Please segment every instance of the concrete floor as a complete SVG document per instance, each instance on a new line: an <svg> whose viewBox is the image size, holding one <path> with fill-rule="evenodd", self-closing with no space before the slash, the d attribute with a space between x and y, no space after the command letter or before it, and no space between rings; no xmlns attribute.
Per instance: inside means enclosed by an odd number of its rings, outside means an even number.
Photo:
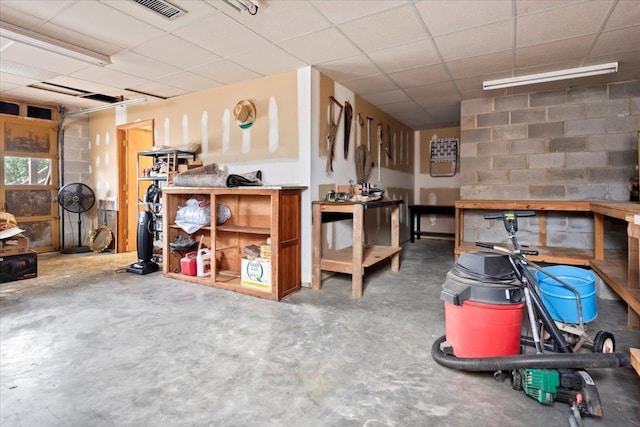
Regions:
<svg viewBox="0 0 640 427"><path fill-rule="evenodd" d="M561 426L568 425L569 405L558 403L550 408L511 388L509 382L497 383L490 373L467 373L440 367L430 356L431 343L444 333L444 311L439 296L444 277L452 264L452 241L421 240L404 246L400 273L391 273L387 263L366 275L364 298L352 300L349 276L335 276L326 280L320 292L305 288L281 303L164 278L158 273L142 276L116 271L134 261L134 254L40 255L39 278L0 285L0 421L3 426L512 426ZM585 426L640 426L640 377L630 368L589 370L599 388L604 414L603 418L585 420ZM640 332L626 329L626 307L618 301L599 300L599 317L589 325L589 331L608 330L615 335L620 352L640 345Z"/></svg>

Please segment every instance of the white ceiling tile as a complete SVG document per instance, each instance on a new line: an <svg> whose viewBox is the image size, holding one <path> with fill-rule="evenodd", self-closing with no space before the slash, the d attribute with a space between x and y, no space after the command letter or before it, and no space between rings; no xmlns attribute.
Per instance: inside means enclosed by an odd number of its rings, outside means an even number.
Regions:
<svg viewBox="0 0 640 427"><path fill-rule="evenodd" d="M505 0L467 1L435 0L430 1L416 2L416 7L427 26L432 36L445 34L465 29L509 19L511 18L511 0Z"/></svg>
<svg viewBox="0 0 640 427"><path fill-rule="evenodd" d="M173 32L178 37L217 55L224 57L228 57L252 51L270 44L267 40L249 29L229 18L222 13L217 12Z"/></svg>
<svg viewBox="0 0 640 427"><path fill-rule="evenodd" d="M220 60L197 67L192 68L191 71L195 73L221 83L229 84L254 79L260 77L260 74L250 70L232 62Z"/></svg>
<svg viewBox="0 0 640 427"><path fill-rule="evenodd" d="M2 57L0 61L0 70L2 73L2 79L9 79L14 76L30 80L43 81L58 76L59 74L40 68L31 66L21 63L7 60ZM46 66L46 64L42 64L42 66Z"/></svg>
<svg viewBox="0 0 640 427"><path fill-rule="evenodd" d="M8 91L12 89L18 88L22 86L22 84L12 83L9 82L5 80L1 80L0 83L0 91L4 91L2 92Z"/></svg>
<svg viewBox="0 0 640 427"><path fill-rule="evenodd" d="M364 78L349 80L348 81L342 80L343 85L357 94L361 95L394 89L397 85L385 75L378 75Z"/></svg>
<svg viewBox="0 0 640 427"><path fill-rule="evenodd" d="M45 22L38 26L37 33L39 33L53 38L100 54L109 55L113 54L119 51L122 47L115 44L106 42L107 39L99 39L80 34L74 30L71 30L49 22Z"/></svg>
<svg viewBox="0 0 640 427"><path fill-rule="evenodd" d="M351 80L358 78L380 75L380 70L375 66L367 56L363 55L357 55L352 57L346 58L317 65L316 68L323 73L339 82L343 80Z"/></svg>
<svg viewBox="0 0 640 427"><path fill-rule="evenodd" d="M312 65L339 59L355 55L360 52L358 48L351 43L351 41L335 28L329 28L324 30L285 41L278 45L283 48L308 64Z"/></svg>
<svg viewBox="0 0 640 427"><path fill-rule="evenodd" d="M591 53L591 56L602 56L608 54L613 54L626 51L631 51L637 49L640 45L640 25L625 28L602 33L598 39Z"/></svg>
<svg viewBox="0 0 640 427"><path fill-rule="evenodd" d="M234 18L239 22L256 33L276 43L305 34L327 28L330 24L309 2L305 1L278 0L274 1L264 2L267 6L260 8L256 16L252 16L247 13L233 14Z"/></svg>
<svg viewBox="0 0 640 427"><path fill-rule="evenodd" d="M380 105L393 103L404 102L410 101L410 99L402 90L398 89L386 91L381 92L373 93L363 95L363 98L375 105Z"/></svg>
<svg viewBox="0 0 640 427"><path fill-rule="evenodd" d="M496 75L488 75L486 76L476 76L468 78L458 79L454 81L454 83L458 89L460 94L461 98L466 99L477 98L477 96L473 96L469 95L474 93L482 92L483 82L482 81L496 79L500 77Z"/></svg>
<svg viewBox="0 0 640 427"><path fill-rule="evenodd" d="M163 34L161 30L139 20L134 17L121 12L103 3L95 1L80 1L74 3L61 14L57 15L50 21L54 24L65 27L78 33L79 41L83 35L98 39L110 40L111 43L125 48L129 48ZM114 28L126 29L126 31L118 31L114 32ZM87 19L87 17L99 17L99 19ZM83 46L82 42L76 44ZM73 43L72 39L67 41Z"/></svg>
<svg viewBox="0 0 640 427"><path fill-rule="evenodd" d="M593 1L573 4L562 8L558 8L516 18L516 48L557 40L595 33L601 25L610 5L610 2L600 1Z"/></svg>
<svg viewBox="0 0 640 427"><path fill-rule="evenodd" d="M158 80L165 84L182 89L189 92L197 92L206 90L210 88L221 86L223 84L187 71L180 72L164 76Z"/></svg>
<svg viewBox="0 0 640 427"><path fill-rule="evenodd" d="M506 50L512 48L512 30L510 21L502 21L496 23L490 24L440 36L434 37L435 44L446 61L448 61Z"/></svg>
<svg viewBox="0 0 640 427"><path fill-rule="evenodd" d="M482 76L488 74L511 72L512 68L512 55L511 51L504 51L495 53L484 55L448 62L447 67L454 79L459 79L476 76Z"/></svg>
<svg viewBox="0 0 640 427"><path fill-rule="evenodd" d="M402 45L370 52L368 55L378 66L383 71L388 73L406 69L415 68L439 63L440 59L434 49L432 39L424 39L417 41L408 43Z"/></svg>
<svg viewBox="0 0 640 427"><path fill-rule="evenodd" d="M46 64L46 68L51 72L59 74L64 74L73 72L89 66L87 63L38 48L16 42L10 45L6 46L2 53L2 60L19 62L28 66L37 67Z"/></svg>
<svg viewBox="0 0 640 427"><path fill-rule="evenodd" d="M109 67L110 69L133 75L140 77L153 79L163 75L178 72L180 68L143 56L131 51L123 50L111 57L112 63Z"/></svg>
<svg viewBox="0 0 640 427"><path fill-rule="evenodd" d="M516 0L515 5L515 9L516 15L522 15L536 13L545 10L549 9L553 9L571 4L572 3L577 3L585 0L554 0L550 1L542 0L544 1L530 0Z"/></svg>
<svg viewBox="0 0 640 427"><path fill-rule="evenodd" d="M588 52L594 39L593 35L561 40L537 45L532 45L515 50L515 60L516 68L528 64L552 64L573 59L580 60L584 59L585 52Z"/></svg>
<svg viewBox="0 0 640 427"><path fill-rule="evenodd" d="M334 24L338 24L356 19L406 4L407 0L343 0L339 1L333 0L314 0L312 4L315 7Z"/></svg>
<svg viewBox="0 0 640 427"><path fill-rule="evenodd" d="M608 31L628 26L638 25L640 22L640 5L638 0L619 0L615 5L615 7L607 22L606 26L604 27L604 31Z"/></svg>
<svg viewBox="0 0 640 427"><path fill-rule="evenodd" d="M112 70L96 66L91 66L70 75L81 80L86 80L96 82L103 85L121 88L131 87L135 85L143 84L146 80L135 76Z"/></svg>
<svg viewBox="0 0 640 427"><path fill-rule="evenodd" d="M29 16L43 20L48 20L55 16L70 6L74 2L71 0L31 0L27 1L21 0L3 0L0 4L0 15L2 16L2 20L9 22L15 22L13 14L18 11Z"/></svg>
<svg viewBox="0 0 640 427"><path fill-rule="evenodd" d="M407 88L405 91L409 97L415 100L423 98L428 98L426 99L449 95L450 96L457 96L457 92L456 88L452 82L447 81L440 83L422 86Z"/></svg>
<svg viewBox="0 0 640 427"><path fill-rule="evenodd" d="M166 34L135 47L132 51L141 55L181 68L189 68L211 62L219 58L218 56L191 43L169 34Z"/></svg>
<svg viewBox="0 0 640 427"><path fill-rule="evenodd" d="M229 58L234 62L247 68L263 75L270 75L277 74L297 69L307 65L301 61L275 45L267 45L258 50Z"/></svg>
<svg viewBox="0 0 640 427"><path fill-rule="evenodd" d="M388 76L402 88L422 86L445 81L449 79L449 75L444 66L439 64L407 70L391 73Z"/></svg>
<svg viewBox="0 0 640 427"><path fill-rule="evenodd" d="M189 93L188 91L158 82L153 82L149 81L142 84L132 85L128 88L144 93L154 95L160 97L170 98L182 95Z"/></svg>
<svg viewBox="0 0 640 427"><path fill-rule="evenodd" d="M392 9L342 24L339 27L342 32L353 41L359 47L366 52L394 46L413 41L423 39L427 36L420 19L410 5L406 5L398 8Z"/></svg>

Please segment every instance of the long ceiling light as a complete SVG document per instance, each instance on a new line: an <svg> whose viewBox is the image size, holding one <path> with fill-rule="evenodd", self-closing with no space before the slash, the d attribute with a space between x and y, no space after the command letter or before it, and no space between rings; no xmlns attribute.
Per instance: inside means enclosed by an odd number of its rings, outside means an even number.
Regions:
<svg viewBox="0 0 640 427"><path fill-rule="evenodd" d="M575 68L556 71L529 75L495 80L487 81L483 81L483 90L489 90L513 87L534 84L563 80L613 73L618 72L618 62L617 62Z"/></svg>
<svg viewBox="0 0 640 427"><path fill-rule="evenodd" d="M82 115L99 111L111 108L127 105L140 103L148 101L146 97L139 98L135 98L114 103L98 106L81 110L77 112L66 115L66 118L70 118Z"/></svg>
<svg viewBox="0 0 640 427"><path fill-rule="evenodd" d="M0 22L0 36L16 42L22 43L54 53L62 55L91 64L101 66L105 66L111 64L110 57L57 39L47 36L1 21Z"/></svg>

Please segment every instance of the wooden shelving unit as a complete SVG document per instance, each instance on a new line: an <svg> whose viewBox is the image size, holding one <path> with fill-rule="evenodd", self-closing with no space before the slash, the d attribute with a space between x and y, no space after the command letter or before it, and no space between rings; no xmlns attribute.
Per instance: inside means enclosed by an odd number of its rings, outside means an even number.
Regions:
<svg viewBox="0 0 640 427"><path fill-rule="evenodd" d="M163 192L163 200L165 216L164 227L165 237L164 241L165 261L163 265L163 274L168 277L208 286L226 289L278 301L299 290L301 286L301 244L300 240L301 224L301 193L304 187L223 188L168 187ZM180 272L180 260L184 254L177 251L172 252L169 243L179 236L187 235L175 222L177 210L193 197L201 198L211 204L211 226L206 226L193 233L192 237L197 243L202 235L204 244L212 250L212 273L210 277L188 276ZM265 244L268 237L271 241L270 282L261 288L243 283L241 267L245 246ZM224 207L229 208L230 216L224 224L216 224L217 209Z"/></svg>

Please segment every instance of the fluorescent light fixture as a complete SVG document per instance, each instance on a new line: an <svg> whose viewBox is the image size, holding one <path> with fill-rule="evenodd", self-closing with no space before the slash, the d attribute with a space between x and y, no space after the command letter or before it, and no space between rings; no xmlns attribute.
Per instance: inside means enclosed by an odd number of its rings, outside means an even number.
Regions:
<svg viewBox="0 0 640 427"><path fill-rule="evenodd" d="M483 90L489 90L535 84L563 80L613 73L618 72L618 62L602 64L575 68L550 72L488 81L483 81Z"/></svg>
<svg viewBox="0 0 640 427"><path fill-rule="evenodd" d="M54 53L62 55L94 65L105 66L111 63L110 57L72 44L25 29L0 20L0 36L16 42L22 43Z"/></svg>
<svg viewBox="0 0 640 427"><path fill-rule="evenodd" d="M135 104L148 101L146 97L137 98L131 99L109 104L94 107L81 110L77 112L66 115L65 118L70 118L99 111L107 109L126 105Z"/></svg>

